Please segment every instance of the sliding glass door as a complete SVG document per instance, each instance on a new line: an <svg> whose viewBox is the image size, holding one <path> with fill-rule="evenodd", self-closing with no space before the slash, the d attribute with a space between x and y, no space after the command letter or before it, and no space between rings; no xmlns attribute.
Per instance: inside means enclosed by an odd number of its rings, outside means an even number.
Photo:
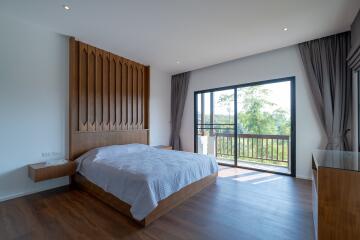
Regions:
<svg viewBox="0 0 360 240"><path fill-rule="evenodd" d="M295 150L295 124L294 120L295 112L294 105L295 107L295 78L286 78L261 82L195 92L195 151L202 154L211 155L215 156L220 164L249 168L294 175L295 173L295 156L293 153Z"/></svg>

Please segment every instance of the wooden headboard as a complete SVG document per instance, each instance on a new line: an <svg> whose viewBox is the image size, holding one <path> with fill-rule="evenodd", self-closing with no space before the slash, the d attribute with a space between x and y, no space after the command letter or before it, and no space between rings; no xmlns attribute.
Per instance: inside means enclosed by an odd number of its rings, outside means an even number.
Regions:
<svg viewBox="0 0 360 240"><path fill-rule="evenodd" d="M69 159L73 160L85 152L93 148L107 145L120 144L139 143L148 144L149 126L149 67L132 61L70 38L69 43L69 59L70 57L69 79Z"/></svg>

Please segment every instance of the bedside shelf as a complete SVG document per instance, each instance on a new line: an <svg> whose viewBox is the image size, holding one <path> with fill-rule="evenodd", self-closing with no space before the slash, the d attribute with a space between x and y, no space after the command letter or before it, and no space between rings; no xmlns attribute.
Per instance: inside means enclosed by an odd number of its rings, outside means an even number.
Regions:
<svg viewBox="0 0 360 240"><path fill-rule="evenodd" d="M55 165L48 165L47 166L45 162L42 163L32 164L28 166L28 172L29 178L30 178L35 182L37 182L61 177L74 175L76 171L76 163L72 161L63 164Z"/></svg>
<svg viewBox="0 0 360 240"><path fill-rule="evenodd" d="M173 150L172 146L163 145L159 145L157 146L153 146L156 148L166 150Z"/></svg>

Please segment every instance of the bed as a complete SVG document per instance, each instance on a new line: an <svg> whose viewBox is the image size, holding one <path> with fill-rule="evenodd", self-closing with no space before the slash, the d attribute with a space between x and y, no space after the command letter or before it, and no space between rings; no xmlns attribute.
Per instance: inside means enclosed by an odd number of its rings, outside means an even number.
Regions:
<svg viewBox="0 0 360 240"><path fill-rule="evenodd" d="M143 225L147 225L206 187L215 182L217 175L217 165L213 158L192 153L156 149L149 146L149 109L150 67L140 64L71 38L69 44L69 160L78 162L78 173L72 177L72 183L92 195Z"/></svg>
<svg viewBox="0 0 360 240"><path fill-rule="evenodd" d="M174 207L215 181L218 169L215 159L210 157L198 154L177 151L157 149L143 144L127 144L125 145L116 145L93 149L76 160L78 173L75 179L76 183L83 189L89 192L132 218L143 225L147 225Z"/></svg>

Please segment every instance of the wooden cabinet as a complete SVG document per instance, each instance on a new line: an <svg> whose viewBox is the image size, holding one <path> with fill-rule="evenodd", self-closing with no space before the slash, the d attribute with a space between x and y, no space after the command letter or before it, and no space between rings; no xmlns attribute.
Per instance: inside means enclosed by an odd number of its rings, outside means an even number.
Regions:
<svg viewBox="0 0 360 240"><path fill-rule="evenodd" d="M358 153L333 151L323 151L313 154L313 215L315 231L315 239L324 240L335 240L360 239L360 178Z"/></svg>
<svg viewBox="0 0 360 240"><path fill-rule="evenodd" d="M46 163L42 163L32 164L28 166L28 174L31 179L35 182L43 181L45 180L57 178L65 176L70 176L76 173L76 163L72 161L63 164L55 165L47 165Z"/></svg>
<svg viewBox="0 0 360 240"><path fill-rule="evenodd" d="M316 183L317 179L316 172L317 171L313 170L312 181L312 201L313 217L314 227L315 239L317 239L318 231L318 202L317 185Z"/></svg>

